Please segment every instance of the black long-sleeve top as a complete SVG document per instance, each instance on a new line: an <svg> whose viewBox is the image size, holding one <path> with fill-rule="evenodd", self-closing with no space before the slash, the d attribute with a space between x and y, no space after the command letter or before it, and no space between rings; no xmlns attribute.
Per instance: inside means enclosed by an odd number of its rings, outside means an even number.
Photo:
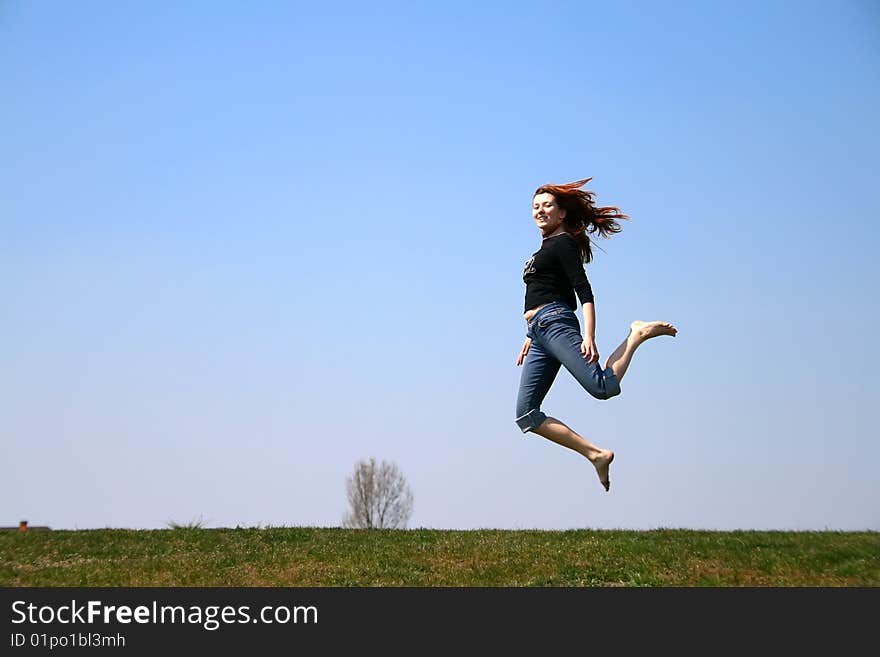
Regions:
<svg viewBox="0 0 880 657"><path fill-rule="evenodd" d="M575 297L575 291L582 305L595 300L583 264L583 257L577 242L571 234L564 232L558 235L544 239L540 249L525 263L523 278L526 285L525 304L525 311L553 301L563 301L574 311L577 307Z"/></svg>

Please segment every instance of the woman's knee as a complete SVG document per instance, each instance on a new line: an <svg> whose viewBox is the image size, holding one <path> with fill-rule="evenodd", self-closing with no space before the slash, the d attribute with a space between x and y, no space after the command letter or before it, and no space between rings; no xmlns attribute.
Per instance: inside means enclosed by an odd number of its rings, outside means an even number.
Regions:
<svg viewBox="0 0 880 657"><path fill-rule="evenodd" d="M585 390L593 397L599 400L606 400L619 395L621 391L618 379L613 370L608 368L604 370L599 365L594 365L588 376L581 378L580 381Z"/></svg>
<svg viewBox="0 0 880 657"><path fill-rule="evenodd" d="M602 400L606 400L617 396L621 394L621 389L617 377L612 372L610 375L606 374L601 381L601 385L597 389L596 393L592 393L595 398Z"/></svg>
<svg viewBox="0 0 880 657"><path fill-rule="evenodd" d="M607 400L616 396L620 394L619 387L616 391L605 389L594 391L590 391L590 394L595 398L599 400Z"/></svg>

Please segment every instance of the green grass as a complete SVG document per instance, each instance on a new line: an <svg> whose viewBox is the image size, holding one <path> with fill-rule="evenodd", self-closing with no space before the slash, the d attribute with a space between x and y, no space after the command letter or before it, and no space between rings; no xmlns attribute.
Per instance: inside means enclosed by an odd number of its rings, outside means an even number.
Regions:
<svg viewBox="0 0 880 657"><path fill-rule="evenodd" d="M622 531L596 530L549 531L497 530L358 530L307 527L208 529L188 525L166 530L126 530L116 529L38 532L0 532L0 586L706 586L880 586L880 532L693 531L687 530Z"/></svg>

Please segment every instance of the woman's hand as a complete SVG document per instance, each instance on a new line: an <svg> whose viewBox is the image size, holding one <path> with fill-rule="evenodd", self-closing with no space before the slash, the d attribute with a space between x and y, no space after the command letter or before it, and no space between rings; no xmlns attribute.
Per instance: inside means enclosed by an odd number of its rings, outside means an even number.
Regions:
<svg viewBox="0 0 880 657"><path fill-rule="evenodd" d="M532 341L531 338L526 338L520 353L516 364L519 366L522 364L525 358L529 351L530 347Z"/></svg>
<svg viewBox="0 0 880 657"><path fill-rule="evenodd" d="M598 349L595 343L595 339L591 337L586 337L583 341L580 348L583 356L591 366L599 360L599 354Z"/></svg>

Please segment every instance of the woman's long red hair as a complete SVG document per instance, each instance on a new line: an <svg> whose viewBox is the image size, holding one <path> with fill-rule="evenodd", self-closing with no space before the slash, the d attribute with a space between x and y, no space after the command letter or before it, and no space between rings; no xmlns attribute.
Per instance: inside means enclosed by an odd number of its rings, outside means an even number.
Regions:
<svg viewBox="0 0 880 657"><path fill-rule="evenodd" d="M574 237L580 246L585 262L589 263L592 259L591 241L588 234L597 234L606 239L623 230L617 220L628 220L629 216L622 213L620 209L612 206L604 207L595 207L595 193L581 188L593 177L561 185L548 184L543 185L536 190L532 197L545 192L553 195L559 207L567 211L563 223L566 231Z"/></svg>

